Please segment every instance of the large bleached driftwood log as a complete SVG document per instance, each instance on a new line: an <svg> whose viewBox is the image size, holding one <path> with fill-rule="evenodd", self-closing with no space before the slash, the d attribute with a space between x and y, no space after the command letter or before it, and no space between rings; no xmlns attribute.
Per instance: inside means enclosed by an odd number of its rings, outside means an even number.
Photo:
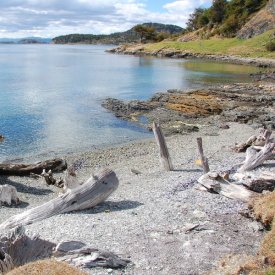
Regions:
<svg viewBox="0 0 275 275"><path fill-rule="evenodd" d="M57 260L61 261L65 261L76 266L88 268L94 267L121 268L125 267L130 261L126 259L126 260L119 257L113 253L98 250L89 246L84 243L76 241L68 241L57 244L53 242L42 239L36 236L32 237L28 237L25 233L23 227L18 227L10 236L0 237L0 274L4 274L14 268L39 259L43 259L53 257Z"/></svg>
<svg viewBox="0 0 275 275"><path fill-rule="evenodd" d="M0 164L0 175L7 175L24 176L28 176L32 173L37 174L41 174L45 168L45 170L50 170L53 172L59 172L64 170L68 167L66 163L63 159L57 158L56 159L48 160L31 164L22 164L8 163L4 163Z"/></svg>
<svg viewBox="0 0 275 275"><path fill-rule="evenodd" d="M18 226L31 224L38 221L51 217L51 216L59 214L76 210L80 210L90 208L102 202L108 198L117 188L119 183L115 173L112 170L106 169L101 174L95 182L93 176L81 185L73 189L68 190L67 192L60 196L42 205L28 210L20 214L14 216L10 218L6 221L0 225L0 229L10 229L14 228Z"/></svg>

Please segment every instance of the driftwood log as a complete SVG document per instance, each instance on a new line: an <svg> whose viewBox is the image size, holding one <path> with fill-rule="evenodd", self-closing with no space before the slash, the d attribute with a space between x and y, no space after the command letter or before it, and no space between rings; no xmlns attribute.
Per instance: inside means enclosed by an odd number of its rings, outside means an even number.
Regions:
<svg viewBox="0 0 275 275"><path fill-rule="evenodd" d="M48 160L31 164L22 164L8 163L4 163L0 164L0 175L7 175L24 176L28 176L32 173L37 174L41 174L45 168L45 170L50 170L53 172L59 172L64 170L68 167L66 163L63 159L57 158L56 159Z"/></svg>
<svg viewBox="0 0 275 275"><path fill-rule="evenodd" d="M173 170L173 166L165 140L163 133L161 129L160 125L155 122L153 122L153 127L152 127L155 138L159 147L160 153L160 160L164 169L167 171L171 171Z"/></svg>
<svg viewBox="0 0 275 275"><path fill-rule="evenodd" d="M122 259L113 253L98 250L89 246L82 242L72 241L62 242L58 244L50 241L44 240L36 236L31 238L26 235L23 227L18 227L10 236L4 237L0 237L0 274L4 274L16 267L23 265L27 263L42 259L53 257L57 260L68 262L73 265L88 268L95 267L118 268L123 268L131 261Z"/></svg>
<svg viewBox="0 0 275 275"><path fill-rule="evenodd" d="M3 204L11 205L13 203L18 204L20 200L19 200L16 188L13 186L5 184L6 185L0 185L0 207Z"/></svg>
<svg viewBox="0 0 275 275"><path fill-rule="evenodd" d="M0 229L11 229L19 226L31 224L38 221L48 218L54 215L77 210L81 210L85 209L90 208L102 202L108 198L117 188L119 183L115 173L112 170L106 169L101 174L95 182L93 176L81 185L73 189L69 190L62 195L42 205L28 210L20 214L14 216L10 218L6 221L0 225Z"/></svg>

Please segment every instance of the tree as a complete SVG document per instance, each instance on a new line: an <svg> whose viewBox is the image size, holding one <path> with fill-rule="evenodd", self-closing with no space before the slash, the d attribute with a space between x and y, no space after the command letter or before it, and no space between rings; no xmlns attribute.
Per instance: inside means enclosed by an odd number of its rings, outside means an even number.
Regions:
<svg viewBox="0 0 275 275"><path fill-rule="evenodd" d="M226 11L227 5L227 1L225 0L214 0L211 8L210 15L211 18L210 18L213 23L221 23L224 19Z"/></svg>
<svg viewBox="0 0 275 275"><path fill-rule="evenodd" d="M144 40L153 40L155 36L155 29L152 27L151 27L144 25L139 24L134 27L134 31L139 35L141 44Z"/></svg>
<svg viewBox="0 0 275 275"><path fill-rule="evenodd" d="M192 31L194 31L199 29L202 27L206 26L209 22L209 20L208 9L197 8L190 16L187 23L187 30Z"/></svg>

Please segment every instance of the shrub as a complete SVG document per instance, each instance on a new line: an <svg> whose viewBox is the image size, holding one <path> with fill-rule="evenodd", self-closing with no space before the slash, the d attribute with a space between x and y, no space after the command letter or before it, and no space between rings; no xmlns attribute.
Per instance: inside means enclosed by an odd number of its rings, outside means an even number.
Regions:
<svg viewBox="0 0 275 275"><path fill-rule="evenodd" d="M270 52L275 51L275 40L272 41L270 41L265 45L267 46L265 46L267 51L272 51Z"/></svg>

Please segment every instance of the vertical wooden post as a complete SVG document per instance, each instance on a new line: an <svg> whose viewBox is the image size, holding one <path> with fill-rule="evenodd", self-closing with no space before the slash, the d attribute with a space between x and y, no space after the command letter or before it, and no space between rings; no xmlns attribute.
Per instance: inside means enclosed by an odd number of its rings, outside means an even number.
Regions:
<svg viewBox="0 0 275 275"><path fill-rule="evenodd" d="M153 122L153 129L154 135L160 150L160 160L163 166L166 171L170 171L173 170L172 162L171 161L167 146L165 141L164 136L160 127L160 125L155 122Z"/></svg>
<svg viewBox="0 0 275 275"><path fill-rule="evenodd" d="M207 173L210 171L208 163L208 160L204 155L202 143L202 139L200 136L198 139L197 137L197 141L200 157L204 173L206 174Z"/></svg>

